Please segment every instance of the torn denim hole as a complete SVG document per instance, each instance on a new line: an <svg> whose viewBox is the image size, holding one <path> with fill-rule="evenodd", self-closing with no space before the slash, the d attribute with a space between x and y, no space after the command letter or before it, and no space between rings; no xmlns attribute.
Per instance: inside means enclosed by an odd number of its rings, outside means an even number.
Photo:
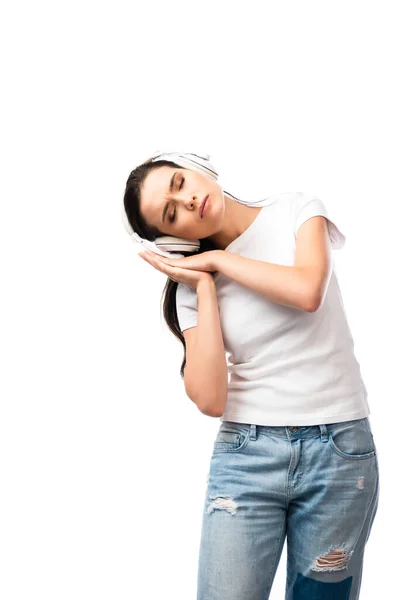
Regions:
<svg viewBox="0 0 400 600"><path fill-rule="evenodd" d="M207 513L211 513L217 510L225 510L233 515L237 513L237 505L231 496L219 497L221 496L208 496L212 501L207 509Z"/></svg>
<svg viewBox="0 0 400 600"><path fill-rule="evenodd" d="M315 559L311 568L312 570L317 571L335 571L345 569L347 569L349 560L353 552L354 551L349 552L343 547L332 546L329 551L329 552Z"/></svg>

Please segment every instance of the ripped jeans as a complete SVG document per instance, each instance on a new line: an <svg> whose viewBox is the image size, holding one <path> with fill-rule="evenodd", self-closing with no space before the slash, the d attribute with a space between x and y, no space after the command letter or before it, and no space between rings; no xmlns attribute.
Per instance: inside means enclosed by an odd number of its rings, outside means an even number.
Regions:
<svg viewBox="0 0 400 600"><path fill-rule="evenodd" d="M304 426L268 426L222 421L213 446L204 505L198 567L197 600L268 600L285 541L287 541L287 571L285 600L359 600L364 550L377 509L379 493L379 475L377 453L368 417L360 419L324 425Z"/></svg>

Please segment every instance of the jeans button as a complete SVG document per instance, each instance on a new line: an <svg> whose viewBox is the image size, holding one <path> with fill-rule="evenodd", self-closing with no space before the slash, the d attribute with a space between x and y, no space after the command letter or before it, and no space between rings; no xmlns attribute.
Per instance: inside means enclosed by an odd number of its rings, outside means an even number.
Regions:
<svg viewBox="0 0 400 600"><path fill-rule="evenodd" d="M298 429L298 427L290 427L290 429L292 432L296 432Z"/></svg>

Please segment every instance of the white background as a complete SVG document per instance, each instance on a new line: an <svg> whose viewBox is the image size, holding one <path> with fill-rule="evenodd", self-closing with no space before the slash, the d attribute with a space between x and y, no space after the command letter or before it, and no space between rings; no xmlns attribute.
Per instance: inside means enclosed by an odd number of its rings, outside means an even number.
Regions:
<svg viewBox="0 0 400 600"><path fill-rule="evenodd" d="M396 585L399 530L397 508L399 397L398 372L398 295L399 114L398 59L400 48L396 2L201 2L9 2L3 5L0 21L3 91L1 95L2 194L0 219L2 303L1 341L0 496L1 599L5 600L50 599L195 599L200 528L210 455L219 420L204 416L186 396L179 371L184 349L162 320L160 300L166 277L136 255L120 219L120 200L129 172L158 149L208 152L228 191L251 201L284 191L301 191L319 196L327 204L348 238L345 248L335 253L336 267L359 362L369 394L370 420L379 454L381 490L379 507L366 549L361 597L367 600ZM286 558L285 546L270 598L276 600L284 598Z"/></svg>

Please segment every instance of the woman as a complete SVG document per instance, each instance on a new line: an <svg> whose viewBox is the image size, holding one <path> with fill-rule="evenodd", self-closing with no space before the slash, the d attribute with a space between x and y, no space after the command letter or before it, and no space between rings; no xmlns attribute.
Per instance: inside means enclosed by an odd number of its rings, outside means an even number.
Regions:
<svg viewBox="0 0 400 600"><path fill-rule="evenodd" d="M185 353L181 371L187 394L203 414L220 418L221 422L212 453L203 516L198 571L198 600L267 600L286 538L287 542L287 579L285 600L359 599L364 551L378 506L379 480L377 453L370 425L367 393L360 371L333 264L332 250L341 248L346 240L319 198L299 193L284 193L268 197L257 207L247 205L227 192L218 184L215 171L207 161L190 163L187 155L171 152L146 161L129 174L123 204L131 227L146 241L165 235L200 241L199 251L183 258L168 258L147 250L140 256L167 276L163 312L170 330L183 342Z"/></svg>

